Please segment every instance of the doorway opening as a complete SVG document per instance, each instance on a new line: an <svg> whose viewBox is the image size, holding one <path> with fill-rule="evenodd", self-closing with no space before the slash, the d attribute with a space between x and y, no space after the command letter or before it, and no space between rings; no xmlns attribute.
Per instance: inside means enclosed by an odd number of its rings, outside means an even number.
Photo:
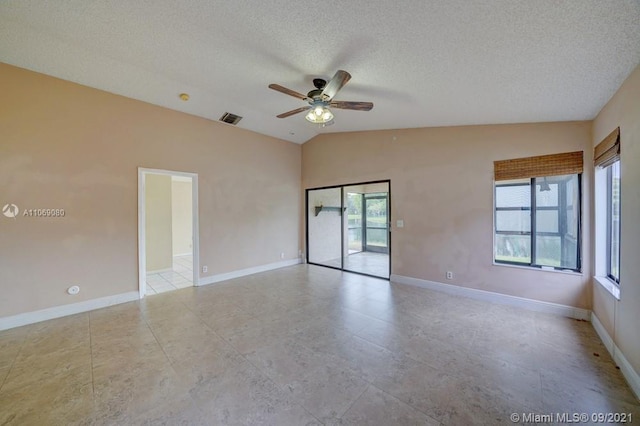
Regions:
<svg viewBox="0 0 640 426"><path fill-rule="evenodd" d="M197 174L185 172L139 168L138 218L139 260L139 286L140 298L192 286L198 285L198 205Z"/></svg>
<svg viewBox="0 0 640 426"><path fill-rule="evenodd" d="M307 189L306 194L307 220L307 263L330 267L356 273L388 279L391 271L390 256L390 180L319 188Z"/></svg>

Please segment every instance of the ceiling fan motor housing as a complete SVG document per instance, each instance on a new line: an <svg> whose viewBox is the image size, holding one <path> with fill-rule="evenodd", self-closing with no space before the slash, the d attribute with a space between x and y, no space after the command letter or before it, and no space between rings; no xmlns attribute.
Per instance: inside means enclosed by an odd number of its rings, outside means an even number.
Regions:
<svg viewBox="0 0 640 426"><path fill-rule="evenodd" d="M310 91L309 91L307 95L308 97L309 98L313 100L320 99L321 99L322 95L322 90L320 89L315 89Z"/></svg>
<svg viewBox="0 0 640 426"><path fill-rule="evenodd" d="M313 83L316 88L316 89L309 91L307 95L310 99L315 100L321 99L322 97L322 92L327 83L327 81L323 79L319 78L315 78L317 79L313 79Z"/></svg>
<svg viewBox="0 0 640 426"><path fill-rule="evenodd" d="M319 78L314 78L313 81L314 87L315 87L320 90L321 90L326 86L327 82L326 80Z"/></svg>

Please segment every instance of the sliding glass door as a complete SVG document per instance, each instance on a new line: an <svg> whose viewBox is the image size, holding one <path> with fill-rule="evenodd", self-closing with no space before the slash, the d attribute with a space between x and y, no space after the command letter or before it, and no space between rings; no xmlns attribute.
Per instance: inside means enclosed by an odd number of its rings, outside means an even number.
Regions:
<svg viewBox="0 0 640 426"><path fill-rule="evenodd" d="M342 253L341 249L342 233L342 190L338 187L308 191L307 214L308 248L308 262L320 265L338 268L342 267L341 261Z"/></svg>
<svg viewBox="0 0 640 426"><path fill-rule="evenodd" d="M309 263L388 279L390 275L390 235L389 220L390 216L389 193L390 181L382 181L307 190L307 250Z"/></svg>

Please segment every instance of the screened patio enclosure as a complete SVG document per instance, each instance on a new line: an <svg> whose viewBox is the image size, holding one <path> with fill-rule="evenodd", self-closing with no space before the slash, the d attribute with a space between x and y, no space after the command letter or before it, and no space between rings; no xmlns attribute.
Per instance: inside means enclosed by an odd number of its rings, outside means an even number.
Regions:
<svg viewBox="0 0 640 426"><path fill-rule="evenodd" d="M390 205L389 180L339 186L310 189L306 190L307 258L308 263L389 279L390 274Z"/></svg>

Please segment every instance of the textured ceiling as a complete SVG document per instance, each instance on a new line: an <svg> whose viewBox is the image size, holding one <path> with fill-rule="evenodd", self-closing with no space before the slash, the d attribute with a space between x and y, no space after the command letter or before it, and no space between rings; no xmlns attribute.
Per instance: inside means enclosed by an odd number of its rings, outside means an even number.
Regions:
<svg viewBox="0 0 640 426"><path fill-rule="evenodd" d="M226 111L245 117L237 126L302 144L320 132L330 132L476 124L578 120L592 119L640 61L640 0L447 0L366 0L310 2L291 0L250 1L186 0L4 0L0 2L0 61L140 100L216 120ZM349 70L353 78L335 99L375 102L372 112L335 110L335 125L322 129L306 122L303 113L281 120L274 115L305 105L302 101L268 89L268 83L277 83L303 93L312 89L312 77L331 77L337 69ZM184 91L192 96L185 104L177 96Z"/></svg>

